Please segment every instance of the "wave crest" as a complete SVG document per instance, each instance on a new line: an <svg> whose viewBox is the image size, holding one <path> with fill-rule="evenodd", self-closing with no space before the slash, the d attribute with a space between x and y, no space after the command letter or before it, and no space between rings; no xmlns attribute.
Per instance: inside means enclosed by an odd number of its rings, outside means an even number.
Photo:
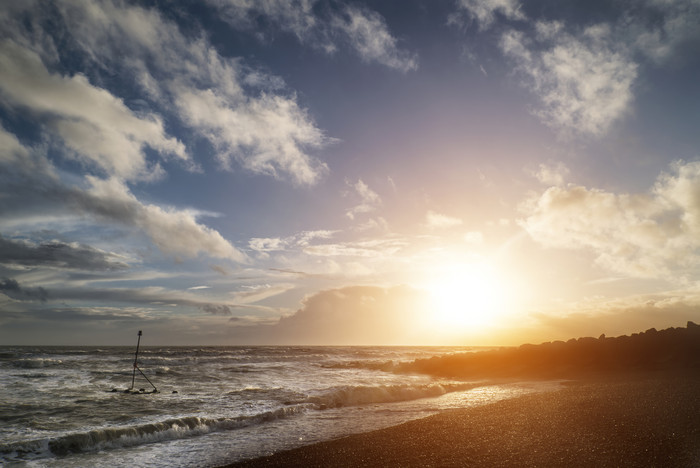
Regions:
<svg viewBox="0 0 700 468"><path fill-rule="evenodd" d="M134 426L111 427L84 432L79 432L55 438L35 440L0 446L0 452L5 460L40 458L98 451L106 449L137 446L149 443L180 439L215 432L231 430L288 417L306 410L303 406L292 406L266 412L251 416L241 416L233 418L219 418L213 419L194 416L170 419L162 421Z"/></svg>
<svg viewBox="0 0 700 468"><path fill-rule="evenodd" d="M395 385L373 386L348 386L336 387L321 395L310 396L304 401L314 404L317 409L337 408L341 407L407 401L425 398L437 397L452 392L470 390L478 385L473 383L459 383L443 384L433 383L421 385Z"/></svg>

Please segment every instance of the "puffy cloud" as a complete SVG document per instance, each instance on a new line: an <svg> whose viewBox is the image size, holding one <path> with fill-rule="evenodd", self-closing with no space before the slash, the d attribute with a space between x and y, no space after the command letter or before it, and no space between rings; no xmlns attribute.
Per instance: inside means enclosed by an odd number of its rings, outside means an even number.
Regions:
<svg viewBox="0 0 700 468"><path fill-rule="evenodd" d="M115 179L103 180L90 177L91 188L87 192L89 196L80 200L80 208L106 220L142 229L161 250L168 253L193 257L201 253L220 258L226 258L241 262L246 262L246 256L223 238L219 232L197 222L197 212L189 210L182 210L166 208L151 204L144 204L137 200L124 184Z"/></svg>
<svg viewBox="0 0 700 468"><path fill-rule="evenodd" d="M700 4L695 0L649 0L642 2L646 8L642 10L637 10L638 14L642 14L645 21L627 22L626 33L637 50L657 63L661 63L673 55L674 51L687 42L700 40L700 31L697 26L700 22Z"/></svg>
<svg viewBox="0 0 700 468"><path fill-rule="evenodd" d="M510 31L503 35L500 46L504 53L515 61L519 70L528 78L526 85L539 97L540 105L533 111L544 123L565 136L576 135L599 137L606 133L613 123L629 112L633 99L632 87L637 77L637 66L624 50L616 50L616 42L608 27L601 25L589 27L577 37L565 32L560 23L539 23L537 27L539 34L538 43L533 42L520 32Z"/></svg>
<svg viewBox="0 0 700 468"><path fill-rule="evenodd" d="M116 178L102 179L91 176L85 177L89 186L85 188L68 185L57 177L51 163L38 151L27 149L0 128L0 141L9 141L8 147L0 147L0 180L3 184L4 194L0 199L0 211L4 218L0 226L9 224L16 220L27 220L31 223L40 225L44 216L63 217L88 216L92 221L115 223L122 226L133 227L143 232L164 252L176 255L193 256L203 253L213 257L230 259L241 262L246 261L246 256L222 237L220 233L197 222L198 211L183 210L142 203L131 192L124 182ZM94 266L99 263L97 252L83 247L63 247L60 262L77 262L79 256L84 262L90 255Z"/></svg>
<svg viewBox="0 0 700 468"><path fill-rule="evenodd" d="M646 0L635 4L634 8L623 8L617 22L595 24L575 31L560 21L531 21L535 34L530 37L519 31L511 30L503 34L500 46L503 52L515 61L519 70L527 77L526 86L539 97L540 105L533 112L545 123L565 136L578 135L598 137L606 133L611 125L629 112L633 101L633 90L640 64L660 64L672 57L676 51L683 51L683 46L700 42L700 34L697 25L700 20L700 4L694 0ZM526 20L513 1L505 0L461 0L459 4L480 21L480 25L490 25L494 20L493 12L498 11L508 18Z"/></svg>
<svg viewBox="0 0 700 468"><path fill-rule="evenodd" d="M292 98L264 94L258 98L240 102L239 98L218 93L211 89L196 90L178 85L173 87L177 95L177 106L187 123L203 132L218 149L218 157L224 167L230 168L230 160L235 160L252 172L272 176L276 178L291 177L294 182L301 185L312 185L329 170L325 164L309 156L305 148L321 148L328 140Z"/></svg>
<svg viewBox="0 0 700 468"><path fill-rule="evenodd" d="M260 252L268 252L284 250L286 246L286 244L282 239L278 238L253 238L249 240L249 247L253 250Z"/></svg>
<svg viewBox="0 0 700 468"><path fill-rule="evenodd" d="M453 24L464 24L463 12L478 21L480 29L486 29L492 25L495 20L497 13L508 19L515 20L524 20L526 16L520 11L521 6L519 0L456 0L458 12L451 14L448 18L448 23Z"/></svg>
<svg viewBox="0 0 700 468"><path fill-rule="evenodd" d="M382 201L379 195L375 192L365 183L359 178L358 181L354 184L348 181L346 183L360 199L360 203L352 208L346 211L346 216L352 220L359 214L368 213L376 210L381 205Z"/></svg>
<svg viewBox="0 0 700 468"><path fill-rule="evenodd" d="M426 226L430 229L447 229L462 225L464 223L461 219L449 216L432 211L428 211L426 215Z"/></svg>
<svg viewBox="0 0 700 468"><path fill-rule="evenodd" d="M248 170L301 184L314 184L327 170L327 166L307 153L330 142L304 109L299 106L293 93L285 93L283 80L246 66L240 59L222 57L203 36L185 36L174 22L167 19L156 10L109 1L72 0L53 5L44 2L26 3L23 8L13 8L0 18L0 24L7 25L12 47L4 47L2 81L13 106L31 109L44 118L47 128L59 135L69 148L102 169L109 176L135 178L158 174L147 163L142 148L146 145L162 153L173 153L194 167L181 143L165 134L163 119L154 112L140 112L137 117L117 96L89 82L103 73L130 78L142 93L139 101L187 127L199 137L209 140L218 152L217 157L226 169L234 160ZM49 71L47 67L59 68L68 62L67 55L86 64L82 68L90 76L77 74L68 77ZM59 54L54 36L61 36L63 44Z"/></svg>
<svg viewBox="0 0 700 468"><path fill-rule="evenodd" d="M538 170L535 174L536 178L542 183L546 185L563 186L571 171L561 162L555 163L540 163Z"/></svg>
<svg viewBox="0 0 700 468"><path fill-rule="evenodd" d="M248 29L256 32L259 36L269 31L263 31L258 20L262 15L278 28L285 32L293 33L301 42L307 42L315 33L319 22L313 11L314 6L319 2L317 0L206 0L210 5L218 9L224 20L237 29Z"/></svg>
<svg viewBox="0 0 700 468"><path fill-rule="evenodd" d="M526 215L521 224L533 239L546 246L559 248L590 249L596 256L596 262L605 268L631 276L685 281L686 277L700 266L696 253L700 248L700 162L679 162L673 165L670 172L661 174L650 192L638 194L617 193L575 185L553 186L534 196L521 207Z"/></svg>
<svg viewBox="0 0 700 468"><path fill-rule="evenodd" d="M219 1L209 0L209 4L217 8L229 24L238 29L245 29L253 31L260 36L274 33L263 28L258 20L261 16L277 30L294 34L301 43L322 49L328 53L334 53L338 51L340 41L346 42L359 56L363 62L380 64L404 72L417 69L418 65L417 56L399 48L396 39L391 33L383 17L377 12L365 7L346 5L338 12L322 15L314 11L315 6L326 3L315 0L268 0L262 1L240 0L229 0ZM327 9L316 8L322 12Z"/></svg>
<svg viewBox="0 0 700 468"><path fill-rule="evenodd" d="M28 112L47 122L47 126L55 132L79 159L97 167L107 174L129 179L134 178L147 178L159 172L152 167L148 167L143 149L145 145L167 154L173 154L183 159L187 159L183 145L175 139L166 136L161 120L153 114L138 117L125 106L123 102L105 90L91 85L85 76L79 74L69 77L53 74L48 71L37 54L9 40L4 40L0 45L0 91L4 102L11 106Z"/></svg>
<svg viewBox="0 0 700 468"><path fill-rule="evenodd" d="M400 50L397 46L397 41L390 33L382 16L371 10L354 6L347 6L342 17L336 17L333 24L339 31L343 31L362 60L369 63L376 62L404 72L418 69L418 60L416 55Z"/></svg>

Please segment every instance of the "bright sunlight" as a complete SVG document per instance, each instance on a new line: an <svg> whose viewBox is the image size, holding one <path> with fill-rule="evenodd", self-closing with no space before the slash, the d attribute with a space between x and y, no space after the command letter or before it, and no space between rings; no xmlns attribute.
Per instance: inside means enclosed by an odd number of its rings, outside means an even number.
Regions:
<svg viewBox="0 0 700 468"><path fill-rule="evenodd" d="M449 264L440 268L426 286L431 296L430 321L436 327L444 331L480 331L493 325L507 312L508 300L508 294L506 281L498 275L497 271L489 265L481 263Z"/></svg>

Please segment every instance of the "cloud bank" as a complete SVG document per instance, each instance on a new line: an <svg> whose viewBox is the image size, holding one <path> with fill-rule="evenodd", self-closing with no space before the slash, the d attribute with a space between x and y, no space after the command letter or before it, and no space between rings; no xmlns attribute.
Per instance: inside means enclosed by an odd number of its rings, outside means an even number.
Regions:
<svg viewBox="0 0 700 468"><path fill-rule="evenodd" d="M700 263L697 254L700 249L700 162L680 162L672 165L671 170L660 175L651 189L645 193L617 193L571 184L564 186L553 186L530 198L521 208L526 216L520 223L534 240L547 247L591 250L596 256L596 262L606 269L633 277L660 278L683 282L696 275Z"/></svg>
<svg viewBox="0 0 700 468"><path fill-rule="evenodd" d="M267 341L286 344L296 344L301 343L322 345L331 343L336 344L400 344L415 343L422 333L415 326L425 312L424 305L425 298L421 292L405 286L386 288L370 286L353 286L322 291L308 297L304 300L300 309L290 316L282 318L277 325L264 327L252 332L260 335L256 338L261 342Z"/></svg>

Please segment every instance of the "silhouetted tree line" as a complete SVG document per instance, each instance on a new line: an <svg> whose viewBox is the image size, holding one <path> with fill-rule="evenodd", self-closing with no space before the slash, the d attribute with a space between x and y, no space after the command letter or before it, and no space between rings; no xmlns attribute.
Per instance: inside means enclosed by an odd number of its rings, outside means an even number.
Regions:
<svg viewBox="0 0 700 468"><path fill-rule="evenodd" d="M653 328L641 333L610 338L602 334L599 338L585 337L563 341L546 342L538 345L524 344L518 347L421 359L400 367L402 371L425 373L438 376L472 378L515 377L540 377L547 378L568 377L589 373L611 372L625 370L655 370L689 368L700 370L700 326L689 321L686 328L671 328L659 331Z"/></svg>

